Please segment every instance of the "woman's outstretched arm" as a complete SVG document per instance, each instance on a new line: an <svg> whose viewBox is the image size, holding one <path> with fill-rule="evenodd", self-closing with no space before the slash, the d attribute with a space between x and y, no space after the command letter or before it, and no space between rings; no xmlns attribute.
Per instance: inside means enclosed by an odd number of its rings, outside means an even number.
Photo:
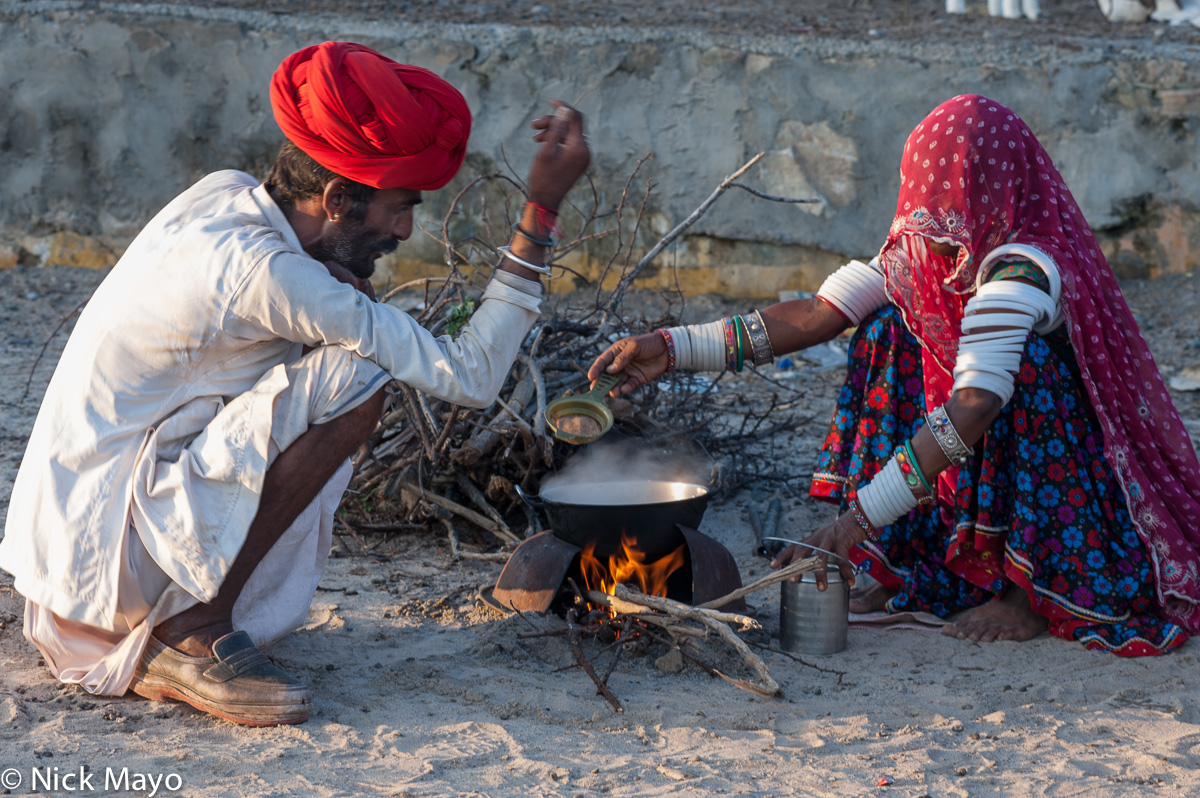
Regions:
<svg viewBox="0 0 1200 798"><path fill-rule="evenodd" d="M833 339L850 326L845 316L826 302L815 297L778 303L765 308L760 311L773 350L776 356L798 351ZM668 354L664 336L657 332L625 338L614 343L595 360L589 369L588 378L594 381L604 373L625 372L625 378L611 392L614 397L626 394L658 377L668 369ZM748 353L752 348L747 332L742 331L742 349Z"/></svg>

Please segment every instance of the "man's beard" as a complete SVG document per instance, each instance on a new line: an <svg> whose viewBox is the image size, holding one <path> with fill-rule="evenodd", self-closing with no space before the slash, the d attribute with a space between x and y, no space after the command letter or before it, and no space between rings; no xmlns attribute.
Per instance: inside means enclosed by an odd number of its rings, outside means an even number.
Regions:
<svg viewBox="0 0 1200 798"><path fill-rule="evenodd" d="M325 242L312 248L309 252L310 256L319 261L333 261L341 265L357 277L365 279L371 277L375 270L375 263L372 257L375 253L386 254L395 250L400 242L393 236L373 238L371 233L365 232L361 224L348 222L334 227L333 233Z"/></svg>

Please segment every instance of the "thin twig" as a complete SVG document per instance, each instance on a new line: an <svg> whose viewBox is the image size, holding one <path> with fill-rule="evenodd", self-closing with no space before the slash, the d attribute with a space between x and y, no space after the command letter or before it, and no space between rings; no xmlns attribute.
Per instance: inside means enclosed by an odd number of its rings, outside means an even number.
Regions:
<svg viewBox="0 0 1200 798"><path fill-rule="evenodd" d="M450 547L452 560L467 560L489 562L506 562L512 553L498 552L491 553L466 551L461 549L456 529L450 519L440 519L447 531L447 535Z"/></svg>
<svg viewBox="0 0 1200 798"><path fill-rule="evenodd" d="M457 472L457 483L470 500L492 520L498 526L514 538L517 537L507 525L500 514L487 500L480 490L473 484L465 473Z"/></svg>
<svg viewBox="0 0 1200 798"><path fill-rule="evenodd" d="M380 302L386 302L396 295L404 291L419 285L427 285L434 282L443 283L470 284L467 280L450 276L429 276L408 281L391 289L378 300Z"/></svg>
<svg viewBox="0 0 1200 798"><path fill-rule="evenodd" d="M698 605L699 608L714 608L724 606L732 601L800 574L815 570L819 567L820 561L819 557L811 557L792 563L773 573L759 579L726 595Z"/></svg>
<svg viewBox="0 0 1200 798"><path fill-rule="evenodd" d="M427 525L422 523L360 523L356 525L359 530L366 532L389 532L406 531L427 528Z"/></svg>
<svg viewBox="0 0 1200 798"><path fill-rule="evenodd" d="M787 203L818 203L823 201L819 198L794 198L786 197L765 193L746 184L739 181L732 181L729 186L742 189L758 197L776 202Z"/></svg>
<svg viewBox="0 0 1200 798"><path fill-rule="evenodd" d="M695 607L667 598L647 595L623 585L617 585L613 592L614 598L628 603L624 606L638 606L639 610L622 609L623 612L653 610L666 613L673 617L700 622L706 619L739 624L743 630L757 630L762 628L757 620L743 614L723 612L709 608Z"/></svg>
<svg viewBox="0 0 1200 798"><path fill-rule="evenodd" d="M547 403L546 388L543 376L535 358L536 346L541 337L541 332L531 347L530 355L519 354L517 359L526 366L535 386L536 408L533 418L533 437L537 445L541 446L543 459L546 465L550 465L552 458L552 445L546 434L546 421L545 414Z"/></svg>
<svg viewBox="0 0 1200 798"><path fill-rule="evenodd" d="M577 661L595 684L598 692L606 698L612 707L615 713L619 714L623 713L623 707L606 683L599 678L590 662L586 658L583 652L579 629L576 620L576 611L574 607L567 609L568 637L569 646Z"/></svg>
<svg viewBox="0 0 1200 798"><path fill-rule="evenodd" d="M357 532L351 524L339 516L335 516L335 521L343 527L346 531L356 542L361 548L366 549L365 545L363 541L359 536Z"/></svg>
<svg viewBox="0 0 1200 798"><path fill-rule="evenodd" d="M617 230L614 228L608 228L576 239L565 245L556 248L554 254L553 265L560 268L565 268L558 261L566 255L589 241L601 239L613 234ZM591 281L587 281L589 285Z"/></svg>
<svg viewBox="0 0 1200 798"><path fill-rule="evenodd" d="M629 189L638 173L645 162L653 158L653 153L648 153L638 160L632 173L627 180L615 210L616 220L614 228L617 234L617 242L616 247L597 279L596 305L600 306L600 298L604 282L612 266L624 247L623 235L621 229L624 208Z"/></svg>
<svg viewBox="0 0 1200 798"><path fill-rule="evenodd" d="M439 495L423 489L417 485L407 481L400 481L399 487L427 501L451 512L492 533L506 542L519 543L520 541L512 532L495 524L492 520L451 500Z"/></svg>
<svg viewBox="0 0 1200 798"><path fill-rule="evenodd" d="M458 203L476 184L501 176L502 172L498 171L489 174L477 176L466 184L453 198L443 219L441 227L442 238L447 250L447 265L454 267L454 254L449 244L449 228L450 220L457 210Z"/></svg>
<svg viewBox="0 0 1200 798"><path fill-rule="evenodd" d="M655 625L668 630L679 630L690 636L707 636L705 630L687 626L677 618L665 616L638 604L622 600L601 591L589 590L584 592L588 604L595 606L605 606L611 608L617 615L617 619L628 615L636 620Z"/></svg>
<svg viewBox="0 0 1200 798"><path fill-rule="evenodd" d="M417 431L422 443L426 458L431 461L435 458L436 454L424 414L419 404L415 390L406 384L399 382L399 392L407 409L410 422Z"/></svg>
<svg viewBox="0 0 1200 798"><path fill-rule="evenodd" d="M626 618L618 637L615 650L611 661L602 680L606 685L613 673L623 651L625 644L628 640L633 621L632 617Z"/></svg>
<svg viewBox="0 0 1200 798"><path fill-rule="evenodd" d="M437 440L434 445L434 452L441 453L448 443L449 436L452 432L459 415L462 407L458 405L453 405L448 418Z"/></svg>
<svg viewBox="0 0 1200 798"><path fill-rule="evenodd" d="M525 438L527 447L534 441L534 433L532 427L520 416L519 412L498 396L496 401L513 419L517 427Z"/></svg>
<svg viewBox="0 0 1200 798"><path fill-rule="evenodd" d="M742 658L744 663L756 673L761 683L757 685L743 680L726 677L730 682L750 692L766 697L778 696L782 691L780 686L774 679L764 661L751 651L744 641L739 637L724 623L704 613L697 613L688 618L699 622L717 634L722 640L735 649ZM613 593L618 597L635 603L668 602L671 600L646 596L630 589L624 585L617 585ZM693 609L677 602L671 602L679 607L675 610Z"/></svg>
<svg viewBox="0 0 1200 798"><path fill-rule="evenodd" d="M640 259L635 267L622 276L621 280L605 304L605 321L615 312L629 286L645 267L651 263L658 255L680 235L702 217L708 209L730 186L738 178L758 162L766 153L759 152L742 166L724 179L710 195L682 222L660 239L649 252Z"/></svg>
<svg viewBox="0 0 1200 798"><path fill-rule="evenodd" d="M23 403L29 393L34 375L37 367L40 363L50 343L67 322L87 304L91 297L86 298L79 303L61 319L54 329L44 342L35 360L30 369L24 390L18 404Z"/></svg>
<svg viewBox="0 0 1200 798"><path fill-rule="evenodd" d="M847 675L846 672L830 669L823 668L807 661L789 652L783 650L777 647L751 641L746 641L751 645L757 648L781 655L808 667L823 673L837 676L837 684L841 684L843 677Z"/></svg>
<svg viewBox="0 0 1200 798"><path fill-rule="evenodd" d="M373 476L358 488L361 493L366 493L377 487L388 478L403 471L417 462L422 458L422 453L418 451L410 456L397 460L391 464L382 472Z"/></svg>

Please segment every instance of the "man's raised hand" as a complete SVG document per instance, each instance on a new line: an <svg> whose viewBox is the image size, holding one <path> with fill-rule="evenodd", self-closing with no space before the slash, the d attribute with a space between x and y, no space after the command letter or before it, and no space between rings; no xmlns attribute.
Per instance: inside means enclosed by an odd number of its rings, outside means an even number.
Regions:
<svg viewBox="0 0 1200 798"><path fill-rule="evenodd" d="M533 139L541 144L534 157L528 180L528 200L556 212L566 195L590 164L591 155L583 128L583 114L559 100L550 100L557 112L535 120L530 126L540 131Z"/></svg>

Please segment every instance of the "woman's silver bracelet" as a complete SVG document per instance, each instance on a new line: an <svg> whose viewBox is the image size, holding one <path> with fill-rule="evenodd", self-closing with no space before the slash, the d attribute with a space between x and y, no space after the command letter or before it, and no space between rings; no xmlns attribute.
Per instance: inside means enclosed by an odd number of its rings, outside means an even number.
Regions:
<svg viewBox="0 0 1200 798"><path fill-rule="evenodd" d="M750 340L752 351L753 365L759 366L771 363L774 358L773 348L770 342L763 319L759 310L755 309L743 317Z"/></svg>
<svg viewBox="0 0 1200 798"><path fill-rule="evenodd" d="M502 256L534 272L548 276L552 275L551 268L547 265L536 265L524 260L512 253L510 246L501 246L496 249Z"/></svg>
<svg viewBox="0 0 1200 798"><path fill-rule="evenodd" d="M943 406L939 406L929 411L925 416L927 425L939 446L949 461L964 466L968 457L974 455L974 450L962 440Z"/></svg>

